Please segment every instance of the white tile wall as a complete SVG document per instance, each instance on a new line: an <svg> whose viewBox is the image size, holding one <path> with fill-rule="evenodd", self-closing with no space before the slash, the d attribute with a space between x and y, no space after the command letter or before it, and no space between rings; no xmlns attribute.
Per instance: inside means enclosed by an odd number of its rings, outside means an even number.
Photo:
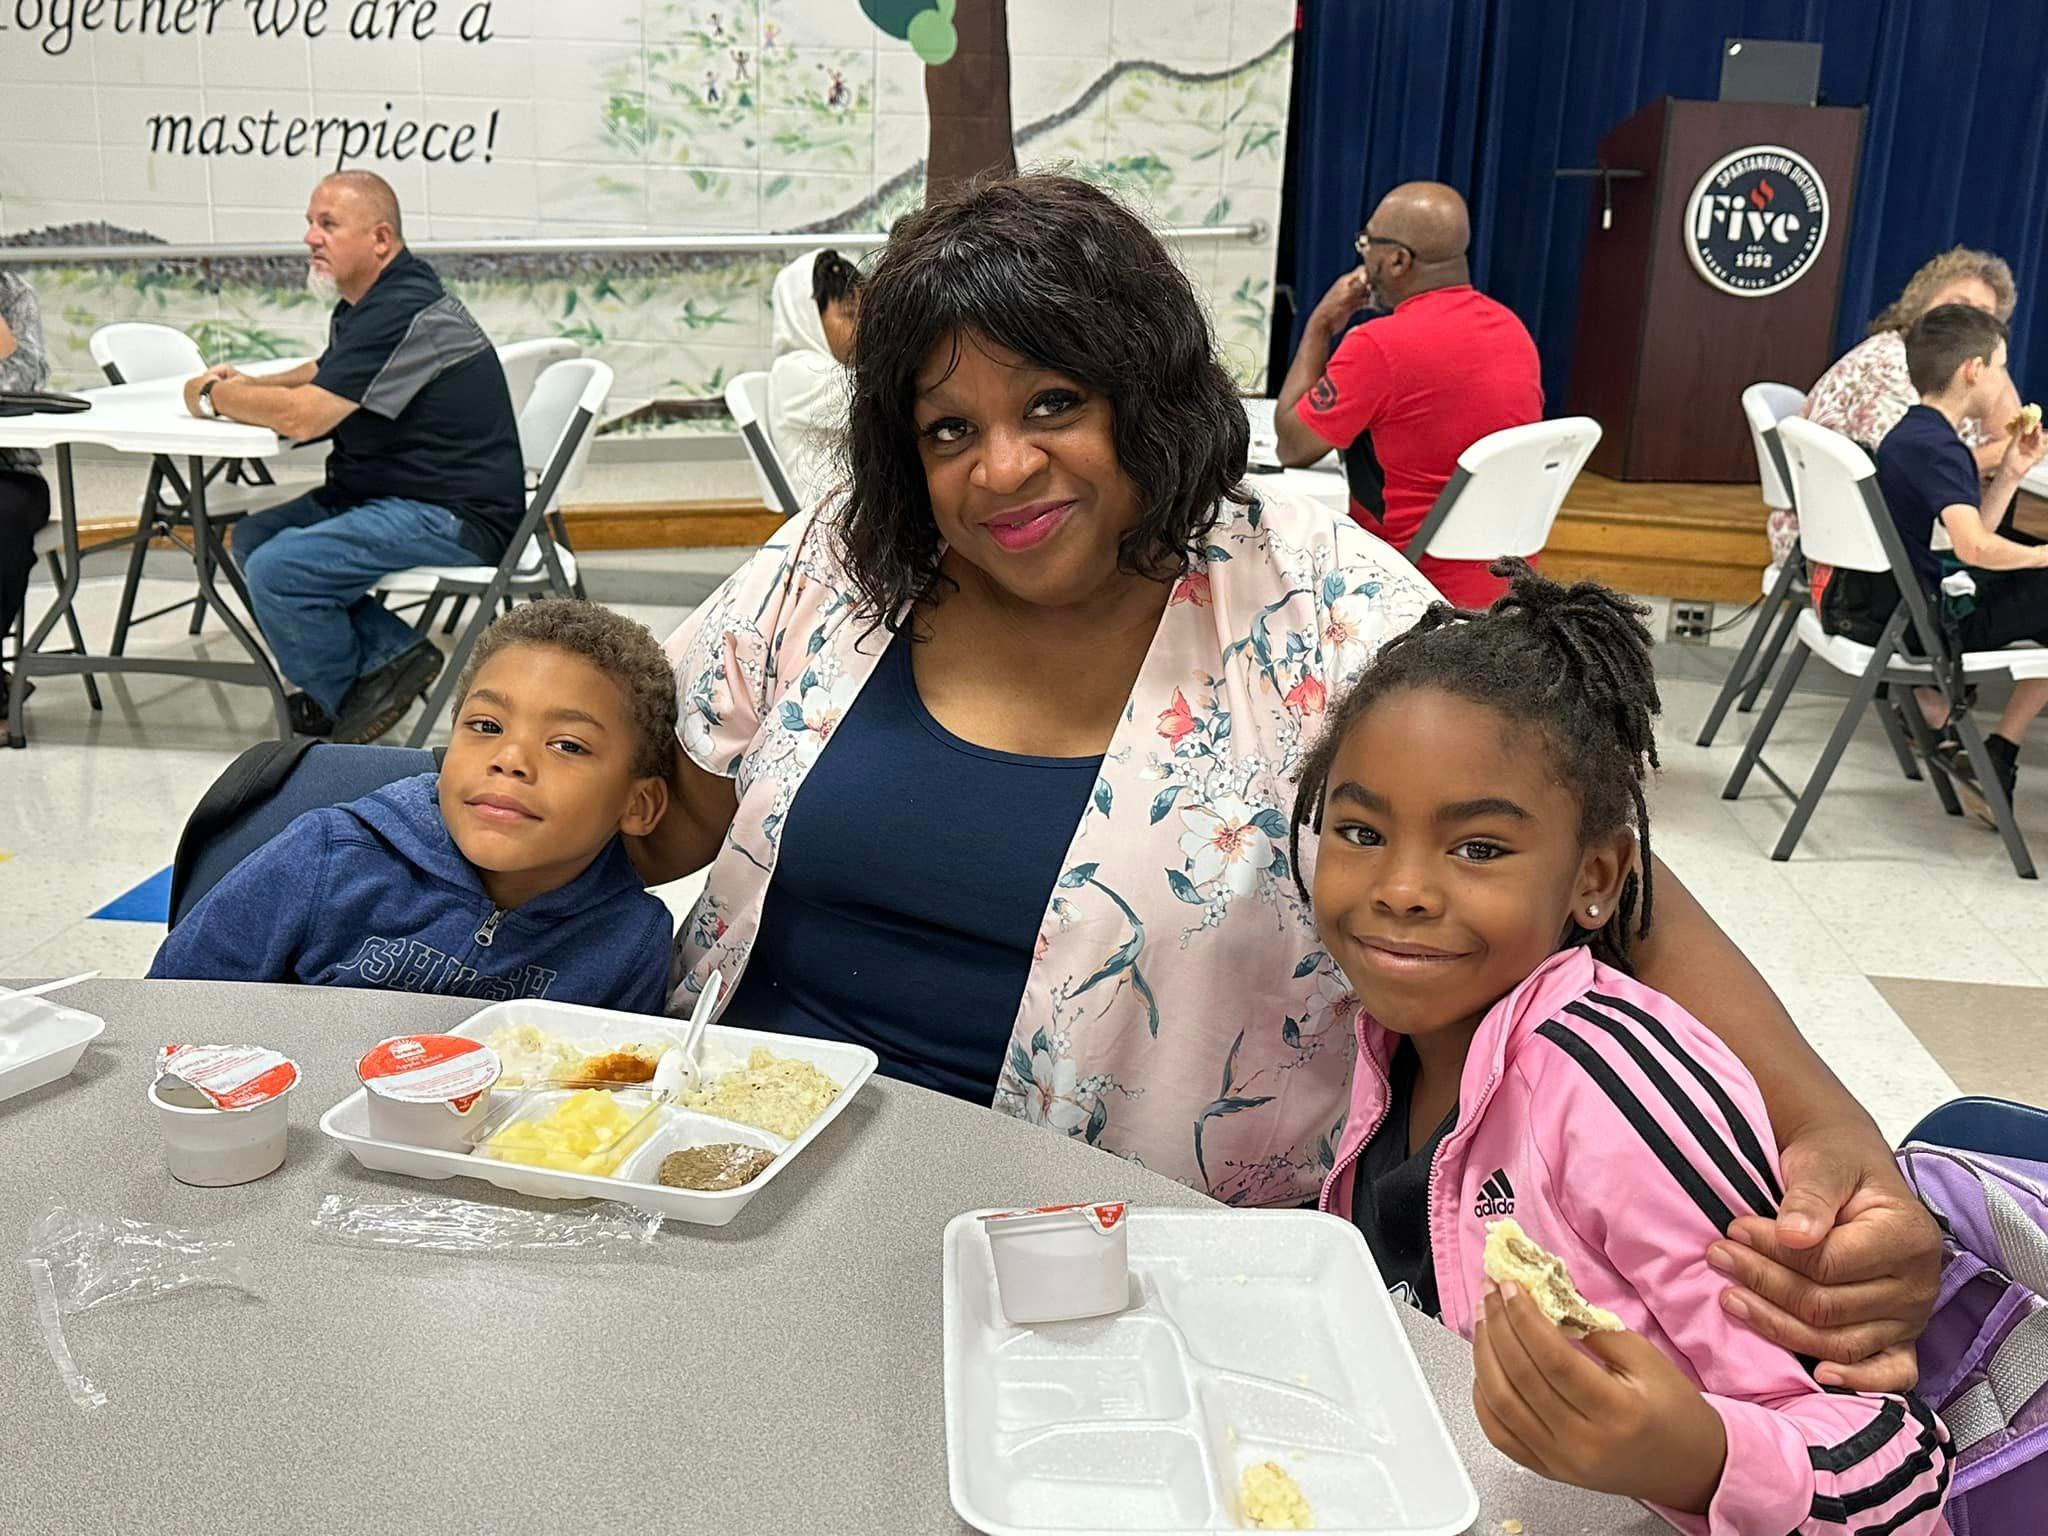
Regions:
<svg viewBox="0 0 2048 1536"><path fill-rule="evenodd" d="M243 0L224 0L211 36L148 38L82 31L61 57L45 54L36 35L0 29L0 239L52 225L103 218L175 241L297 239L309 188L334 157L187 156L151 152L148 117L165 112L227 116L257 115L483 122L495 107L500 127L490 156L459 165L367 160L397 186L414 236L779 229L851 217L876 228L879 215L852 212L927 153L926 67L905 42L880 33L855 0L490 0L491 41L471 44L457 35L472 0L439 0L429 40L349 38L350 0L329 0L325 37L255 35ZM1102 175L1121 164L1146 211L1165 222L1198 222L1276 205L1287 69L1238 70L1288 34L1295 0L1010 0L1011 93L1021 161ZM677 354L669 374L708 377L766 341L760 325L709 335L638 328L631 343ZM1247 272L1270 274L1271 250L1189 247L1188 270L1225 288L1211 299L1221 324L1245 315L1228 297ZM674 301L647 299L646 316L731 303L716 273L675 277ZM1218 78L1203 85L1134 67L1053 130L1029 135L1030 125L1070 111L1117 63L1138 59ZM560 317L526 312L515 284L489 289L487 324L544 325ZM147 295L149 304L211 320L225 301L199 289ZM651 355L634 359L633 376L654 390L673 382ZM139 296L94 290L100 307L117 310ZM282 334L299 318L279 309L261 323ZM1262 349L1242 335L1229 343L1248 357ZM13 24L16 8L0 3L0 28Z"/></svg>

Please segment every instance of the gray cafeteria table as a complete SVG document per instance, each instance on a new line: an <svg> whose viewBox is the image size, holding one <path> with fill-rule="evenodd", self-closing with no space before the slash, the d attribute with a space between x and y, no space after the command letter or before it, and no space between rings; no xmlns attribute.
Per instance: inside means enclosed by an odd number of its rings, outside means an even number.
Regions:
<svg viewBox="0 0 2048 1536"><path fill-rule="evenodd" d="M319 1116L354 1089L353 1060L380 1037L456 1025L477 1003L394 993L102 980L71 988L64 1000L109 1022L70 1078L0 1104L0 1238L15 1255L47 1202L236 1236L250 1255L259 1301L200 1291L68 1318L71 1350L110 1402L89 1416L71 1405L34 1326L23 1270L10 1264L9 1347L0 1358L0 1527L12 1536L97 1536L101 1533L403 1533L613 1530L794 1533L959 1532L947 1492L941 1340L941 1233L962 1210L1085 1198L1185 1206L1205 1203L1180 1185L980 1108L879 1078L729 1227L666 1229L652 1254L594 1262L578 1254L519 1260L345 1248L309 1240L307 1224L323 1192L382 1198L425 1193L552 1208L471 1180L419 1181L365 1171L316 1129ZM285 1167L254 1184L215 1191L182 1186L167 1175L144 1094L158 1044L182 1040L267 1043L300 1062ZM1666 1531L1639 1506L1546 1483L1514 1466L1481 1439L1471 1412L1469 1350L1450 1333L1410 1313L1410 1335L1482 1496L1481 1533L1518 1518L1528 1536Z"/></svg>

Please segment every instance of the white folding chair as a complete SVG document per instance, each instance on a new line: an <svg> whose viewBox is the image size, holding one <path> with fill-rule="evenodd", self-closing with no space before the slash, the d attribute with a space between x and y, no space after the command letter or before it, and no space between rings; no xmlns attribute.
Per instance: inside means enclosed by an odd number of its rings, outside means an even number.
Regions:
<svg viewBox="0 0 2048 1536"><path fill-rule="evenodd" d="M1534 423L1489 434L1460 453L1454 473L1407 547L1411 560L1425 554L1440 560L1484 561L1536 555L1544 546L1566 495L1601 436L1601 426L1589 417L1573 417Z"/></svg>
<svg viewBox="0 0 2048 1536"><path fill-rule="evenodd" d="M495 349L505 375L515 415L522 412L541 373L555 363L580 357L583 352L579 343L564 337L549 337L499 344ZM538 458L544 458L551 442L526 455L530 466Z"/></svg>
<svg viewBox="0 0 2048 1536"><path fill-rule="evenodd" d="M62 527L55 519L32 535L32 554L46 560L61 602L65 581L65 572L62 557L64 539ZM19 657L26 644L27 632L26 619L28 603L25 595L12 629L0 635L0 663ZM66 605L64 616L72 642L67 650L53 650L46 646L38 653L44 655L86 655L85 643L74 606ZM95 677L87 673L81 675L91 708L97 712L103 707ZM7 652L6 642L11 642L11 654Z"/></svg>
<svg viewBox="0 0 2048 1536"><path fill-rule="evenodd" d="M724 400L750 457L767 508L789 518L803 510L766 427L768 375L764 370L738 374L725 386Z"/></svg>
<svg viewBox="0 0 2048 1536"><path fill-rule="evenodd" d="M1799 608L1811 601L1801 549L1796 545L1780 565L1766 568L1762 575L1761 604L1737 658L1704 723L1696 744L1710 747L1731 705L1740 695L1739 712L1751 712L1789 637ZM1756 455L1763 500L1768 509L1790 511L1795 507L1777 437L1778 422L1802 412L1807 394L1785 384L1756 383L1744 390L1740 399Z"/></svg>
<svg viewBox="0 0 2048 1536"><path fill-rule="evenodd" d="M166 538L200 556L189 544L191 490L174 459L161 455L153 458L133 534L93 545L93 553L128 545L130 553L122 596L117 611L110 655L122 656L131 626L191 607L190 635L202 632L207 599L200 593L140 616L133 611L149 545L156 537ZM92 357L113 385L191 379L208 367L196 343L180 329L147 322L119 322L98 328L88 342ZM285 499L262 461L221 459L206 469L206 511L215 531L249 513ZM235 569L219 545L209 555L224 571Z"/></svg>
<svg viewBox="0 0 2048 1536"><path fill-rule="evenodd" d="M1892 574L1901 598L1873 646L1826 632L1809 604L1800 606L1794 626L1799 645L1790 655L1722 793L1727 800L1738 798L1753 767L1796 800L1794 811L1770 856L1777 862L1789 859L1866 709L1871 707L1882 684L1937 686L1949 701L1951 719L2017 874L2035 879L2034 866L1976 722L1964 705L1964 686L1971 675L2006 674L2016 679L2048 677L2048 650L2028 648L1952 653L1883 499L1868 455L1849 439L1796 416L1779 423L1778 437L1801 522L1801 544L1808 557L1843 571ZM1760 755L1809 656L1815 656L1856 683L1803 790L1794 790ZM1935 736L1913 707L1898 710L1921 743L1941 806L1951 815L1961 815L1945 762L1933 751ZM1926 660L1913 659L1899 649L1910 627ZM1897 722L1890 708L1880 708L1880 718L1898 751Z"/></svg>
<svg viewBox="0 0 2048 1536"><path fill-rule="evenodd" d="M574 553L556 545L547 518L559 499L580 477L613 382L611 367L594 359L580 358L557 362L541 373L521 415L522 440L531 432L551 442L546 465L503 558L494 566L425 566L394 573L378 582L380 594L425 598L425 605L415 627L427 634L441 602L450 598L474 599L475 611L453 650L408 744L423 747L445 710L469 654L503 602L508 609L517 598L572 597L578 592Z"/></svg>

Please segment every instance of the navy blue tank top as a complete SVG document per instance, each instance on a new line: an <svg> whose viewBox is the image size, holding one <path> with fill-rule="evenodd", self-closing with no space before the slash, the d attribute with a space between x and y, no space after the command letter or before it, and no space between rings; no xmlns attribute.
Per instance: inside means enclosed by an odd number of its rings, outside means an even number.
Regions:
<svg viewBox="0 0 2048 1536"><path fill-rule="evenodd" d="M855 1042L875 1050L885 1075L978 1102L991 1101L1046 909L1102 759L1052 759L1002 753L964 742L937 723L917 693L909 635L899 634L835 731L791 803L754 947L724 1022L748 1028Z"/></svg>

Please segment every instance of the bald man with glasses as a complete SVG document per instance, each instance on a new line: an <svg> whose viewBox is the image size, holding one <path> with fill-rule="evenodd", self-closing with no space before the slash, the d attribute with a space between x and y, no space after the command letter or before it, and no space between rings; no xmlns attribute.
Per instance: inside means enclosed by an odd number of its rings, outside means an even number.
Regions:
<svg viewBox="0 0 2048 1536"><path fill-rule="evenodd" d="M1313 311L1281 391L1275 415L1279 456L1288 465L1312 465L1334 447L1344 451L1354 519L1404 552L1454 471L1459 453L1492 432L1542 419L1543 405L1539 358L1529 333L1512 311L1472 288L1467 259L1471 226L1464 199L1448 185L1421 182L1399 185L1385 196L1354 243L1361 265L1339 278ZM1445 597L1462 607L1484 607L1505 589L1482 563L1410 557ZM1380 311L1380 316L1345 333L1345 326L1360 309Z"/></svg>

